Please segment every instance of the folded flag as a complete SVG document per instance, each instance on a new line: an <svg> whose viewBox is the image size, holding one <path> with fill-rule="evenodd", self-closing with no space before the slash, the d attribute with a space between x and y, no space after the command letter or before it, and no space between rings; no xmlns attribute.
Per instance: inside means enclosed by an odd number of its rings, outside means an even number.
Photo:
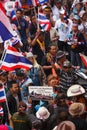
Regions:
<svg viewBox="0 0 87 130"><path fill-rule="evenodd" d="M0 84L0 102L5 102L6 100L6 96L4 88L4 86Z"/></svg>
<svg viewBox="0 0 87 130"><path fill-rule="evenodd" d="M16 20L16 13L14 9L11 13L11 19L12 21Z"/></svg>
<svg viewBox="0 0 87 130"><path fill-rule="evenodd" d="M2 106L0 106L0 116L3 116L4 114L4 112Z"/></svg>
<svg viewBox="0 0 87 130"><path fill-rule="evenodd" d="M0 9L0 36L3 42L4 41L10 39L14 36L14 31L13 33L12 27L8 18L5 14L1 8Z"/></svg>
<svg viewBox="0 0 87 130"><path fill-rule="evenodd" d="M83 54L79 53L82 61L85 67L87 67L87 56L86 56Z"/></svg>
<svg viewBox="0 0 87 130"><path fill-rule="evenodd" d="M38 20L40 27L41 25L41 29L43 29L45 31L49 31L51 27L51 24L49 19L47 19L46 15L40 12L39 12L38 16Z"/></svg>
<svg viewBox="0 0 87 130"><path fill-rule="evenodd" d="M39 5L39 1L37 0L32 0L33 7L34 6L38 6Z"/></svg>
<svg viewBox="0 0 87 130"><path fill-rule="evenodd" d="M22 7L22 0L15 0L15 8L17 9Z"/></svg>
<svg viewBox="0 0 87 130"><path fill-rule="evenodd" d="M18 52L19 51L15 48L11 46L8 46L5 56L4 61L2 63L1 68L2 70L11 71L17 68L23 68L27 70L28 70L32 67L32 63L25 57L24 56L22 53Z"/></svg>
<svg viewBox="0 0 87 130"><path fill-rule="evenodd" d="M42 5L48 2L48 0L38 0L40 5Z"/></svg>

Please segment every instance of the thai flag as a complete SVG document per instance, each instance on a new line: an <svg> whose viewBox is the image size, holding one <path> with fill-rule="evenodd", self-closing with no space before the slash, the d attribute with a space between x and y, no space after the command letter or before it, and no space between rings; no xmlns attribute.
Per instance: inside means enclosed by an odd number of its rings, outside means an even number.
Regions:
<svg viewBox="0 0 87 130"><path fill-rule="evenodd" d="M34 6L38 6L39 5L39 1L37 0L32 0L33 7Z"/></svg>
<svg viewBox="0 0 87 130"><path fill-rule="evenodd" d="M82 61L85 67L87 67L87 56L83 55L85 54L79 53Z"/></svg>
<svg viewBox="0 0 87 130"><path fill-rule="evenodd" d="M49 31L51 27L51 24L49 19L46 19L48 18L44 15L46 14L44 14L40 12L39 12L38 16L38 20L39 24L44 31Z"/></svg>
<svg viewBox="0 0 87 130"><path fill-rule="evenodd" d="M4 88L4 86L0 86L0 102L5 102L6 100L6 96Z"/></svg>
<svg viewBox="0 0 87 130"><path fill-rule="evenodd" d="M40 5L42 5L48 2L48 0L38 0Z"/></svg>
<svg viewBox="0 0 87 130"><path fill-rule="evenodd" d="M32 0L27 0L27 4L29 5L33 5Z"/></svg>
<svg viewBox="0 0 87 130"><path fill-rule="evenodd" d="M18 52L19 51L15 48L11 46L8 46L5 56L3 63L2 61L1 69L4 70L8 71L12 71L17 68L23 68L27 70L28 70L32 67L32 63L26 58L24 57L22 53Z"/></svg>
<svg viewBox="0 0 87 130"><path fill-rule="evenodd" d="M16 20L16 13L14 9L11 13L11 19L12 21Z"/></svg>
<svg viewBox="0 0 87 130"><path fill-rule="evenodd" d="M22 7L22 1L20 0L15 0L15 8L17 9Z"/></svg>
<svg viewBox="0 0 87 130"><path fill-rule="evenodd" d="M0 9L0 36L3 42L4 41L5 41L12 38L14 35L14 33L11 26L10 22L8 18L5 14L1 8Z"/></svg>
<svg viewBox="0 0 87 130"><path fill-rule="evenodd" d="M0 115L3 116L4 114L2 106L0 106Z"/></svg>

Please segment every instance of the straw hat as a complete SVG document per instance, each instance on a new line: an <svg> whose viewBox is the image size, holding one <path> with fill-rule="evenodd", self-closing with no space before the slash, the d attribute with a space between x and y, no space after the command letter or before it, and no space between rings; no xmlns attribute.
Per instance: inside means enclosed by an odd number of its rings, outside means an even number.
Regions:
<svg viewBox="0 0 87 130"><path fill-rule="evenodd" d="M85 105L82 103L74 103L70 105L69 110L70 115L74 116L78 116L82 115L85 111Z"/></svg>
<svg viewBox="0 0 87 130"><path fill-rule="evenodd" d="M67 91L67 96L70 97L77 96L85 93L85 89L80 85L78 84L74 84L76 85L72 85Z"/></svg>
<svg viewBox="0 0 87 130"><path fill-rule="evenodd" d="M69 121L64 121L60 123L55 130L76 130L76 128L73 122Z"/></svg>
<svg viewBox="0 0 87 130"><path fill-rule="evenodd" d="M36 117L39 119L43 119L41 120L48 119L50 115L50 114L48 110L46 110L48 109L44 107L40 107L38 111L36 113Z"/></svg>

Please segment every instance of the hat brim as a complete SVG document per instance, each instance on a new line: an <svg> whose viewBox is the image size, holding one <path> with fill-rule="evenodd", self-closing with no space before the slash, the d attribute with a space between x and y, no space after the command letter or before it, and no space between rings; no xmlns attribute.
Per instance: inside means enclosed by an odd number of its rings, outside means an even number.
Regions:
<svg viewBox="0 0 87 130"><path fill-rule="evenodd" d="M72 91L73 87L73 84L67 91L67 96L70 97L77 96L85 93L85 89L82 87L80 87L80 91L74 92Z"/></svg>
<svg viewBox="0 0 87 130"><path fill-rule="evenodd" d="M70 113L70 115L72 115L72 116L82 115L85 112L85 105L81 103L78 103L80 105L80 110L79 110L75 113L74 112L70 110L72 106L72 103L69 109L69 113ZM81 110L81 111L80 111Z"/></svg>
<svg viewBox="0 0 87 130"><path fill-rule="evenodd" d="M67 125L70 126L71 129L69 130L76 130L74 123L70 121L64 121L62 122L58 125L57 130L60 130L64 123L65 124Z"/></svg>
<svg viewBox="0 0 87 130"><path fill-rule="evenodd" d="M38 111L36 113L36 117L39 119L45 120L43 119L48 119L50 115L50 113L48 111L46 115L42 117L42 115L41 117Z"/></svg>

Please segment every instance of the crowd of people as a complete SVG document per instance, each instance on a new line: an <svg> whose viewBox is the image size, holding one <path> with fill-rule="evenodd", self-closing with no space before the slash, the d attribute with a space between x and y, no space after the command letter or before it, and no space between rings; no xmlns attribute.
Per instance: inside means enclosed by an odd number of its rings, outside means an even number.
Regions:
<svg viewBox="0 0 87 130"><path fill-rule="evenodd" d="M32 67L28 70L22 68L18 68L12 71L0 70L0 88L4 87L6 95L6 102L0 102L0 130L87 130L87 102L86 91L85 86L79 83L80 77L75 73L78 71L84 71L86 72L87 67L83 62L80 53L87 57L87 0L75 0L77 1L69 0L51 0L43 5L29 9L29 7L25 9L23 8L18 8L16 11L16 19L12 19L9 11L6 7L3 0L0 1L3 3L7 16L9 19L15 34L15 37L2 43L0 43L1 49L7 49L8 44L13 47L32 63ZM51 99L38 98L40 99L35 98L33 99L30 95L29 90L29 86L33 86L37 87L40 86L53 87L53 92ZM46 30L39 24L38 18L39 12L44 14L50 23L50 27ZM0 55L2 61L2 51ZM48 27L48 23L44 25Z"/></svg>

